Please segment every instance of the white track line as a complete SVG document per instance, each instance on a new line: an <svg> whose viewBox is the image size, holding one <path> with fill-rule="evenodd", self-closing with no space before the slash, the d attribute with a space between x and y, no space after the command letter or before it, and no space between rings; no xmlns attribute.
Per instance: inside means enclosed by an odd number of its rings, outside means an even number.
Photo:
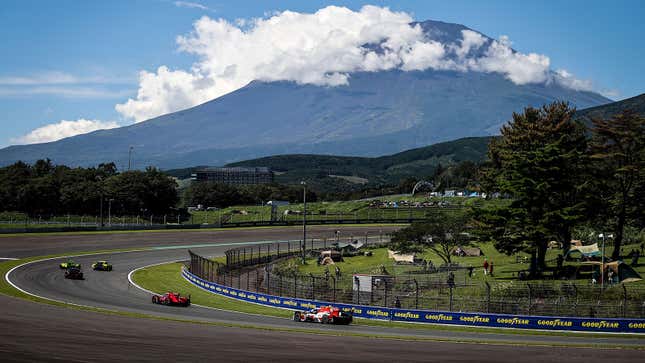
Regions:
<svg viewBox="0 0 645 363"><path fill-rule="evenodd" d="M11 281L10 274L15 270L24 266L44 261L69 258L76 257L91 256L95 255L112 254L135 252L142 252L148 249L139 249L137 250L126 251L108 252L100 252L87 254L83 254L63 256L47 258L42 259L28 262L19 265L14 267L8 271L5 275L5 279L11 286L25 294L42 299L64 304L88 308L99 309L110 311L109 309L100 308L93 306L86 305L63 301L47 297L41 296L37 294L32 293L21 288Z"/></svg>
<svg viewBox="0 0 645 363"><path fill-rule="evenodd" d="M137 268L129 272L128 277L129 282L135 287L143 291L153 295L160 295L157 293L149 290L142 287L134 282L132 278L132 275L139 270L147 268L171 263L175 263L179 262L186 261L186 259L180 259L182 260L177 260L158 263L148 265ZM260 314L243 312L207 306L198 304L193 304L191 301L191 305L206 309L245 315L281 319L280 317L270 316ZM193 286L201 289L208 293L213 294L213 295L230 299L234 301L240 302L240 300L226 296L217 294L210 291L199 286L193 284L188 281L182 274L182 278ZM273 307L261 304L257 304L257 305L269 308L274 308L287 310L291 310L291 309L279 307Z"/></svg>
<svg viewBox="0 0 645 363"><path fill-rule="evenodd" d="M18 260L18 258L2 257L0 257L0 260Z"/></svg>
<svg viewBox="0 0 645 363"><path fill-rule="evenodd" d="M42 299L64 304L93 309L97 309L107 311L120 311L118 310L113 310L87 305L72 303L41 296L27 291L14 284L9 277L14 270L27 265L44 261L67 258L109 254L115 254L151 251L150 247L143 249L137 249L128 251L104 252L53 257L27 262L14 267L5 274L5 280L14 288L28 295ZM493 327L499 329L514 331L522 330L527 331L547 331L590 334L590 335L599 334L621 335L632 334L638 334L640 333L618 332L598 332L580 331L558 330L528 329L522 328ZM143 288L131 280L131 275L138 270L148 267L170 263L185 261L185 259L157 263L146 266L140 267L129 272L128 277L128 281L137 288L150 294L157 294L153 292ZM202 308L227 312L256 316L267 317L266 315L256 314L216 308L195 304L191 304ZM465 326L463 325L451 325L438 323L435 325L453 326ZM192 285L210 293L212 292L191 283ZM424 323L408 322L414 324L426 324ZM227 297L233 300L242 301L238 299ZM276 307L275 308L290 310L291 309ZM219 296L226 297L222 295L216 294ZM267 305L257 304L263 306Z"/></svg>

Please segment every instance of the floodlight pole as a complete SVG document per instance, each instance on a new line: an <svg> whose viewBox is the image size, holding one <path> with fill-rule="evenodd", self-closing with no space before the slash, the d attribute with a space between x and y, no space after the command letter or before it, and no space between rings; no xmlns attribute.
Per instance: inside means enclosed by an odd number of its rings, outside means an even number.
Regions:
<svg viewBox="0 0 645 363"><path fill-rule="evenodd" d="M303 185L303 205L304 203L303 210L303 231L302 252L302 263L305 264L306 262L305 254L306 242L306 211L306 183L305 181L301 181L301 185Z"/></svg>
<svg viewBox="0 0 645 363"><path fill-rule="evenodd" d="M601 270L600 274L601 282L601 290L604 291L604 286L605 278L604 274L605 258L605 237L606 233L603 232L601 235L602 237L602 243Z"/></svg>
<svg viewBox="0 0 645 363"><path fill-rule="evenodd" d="M108 201L108 225L111 226L111 204L113 200L115 199L111 198Z"/></svg>

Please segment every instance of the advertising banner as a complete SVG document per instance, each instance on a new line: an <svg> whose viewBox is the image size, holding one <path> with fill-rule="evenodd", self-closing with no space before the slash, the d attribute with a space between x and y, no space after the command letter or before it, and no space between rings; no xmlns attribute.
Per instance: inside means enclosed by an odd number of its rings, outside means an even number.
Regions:
<svg viewBox="0 0 645 363"><path fill-rule="evenodd" d="M570 317L534 316L476 313L470 313L401 309L338 303L269 295L232 288L204 280L183 269L182 273L183 277L196 286L220 295L240 300L263 305L296 310L306 310L328 305L332 305L348 312L352 312L354 317L405 322L445 324L454 325L488 327L576 331L599 332L645 333L645 319L588 318Z"/></svg>

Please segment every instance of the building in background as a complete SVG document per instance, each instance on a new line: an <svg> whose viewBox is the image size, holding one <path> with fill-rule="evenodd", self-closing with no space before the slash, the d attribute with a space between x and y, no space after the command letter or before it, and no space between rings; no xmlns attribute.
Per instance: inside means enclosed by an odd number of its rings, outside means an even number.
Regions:
<svg viewBox="0 0 645 363"><path fill-rule="evenodd" d="M201 181L207 181L226 184L239 185L269 184L273 182L274 178L274 173L268 167L208 167L206 168L196 170L192 177L194 180Z"/></svg>

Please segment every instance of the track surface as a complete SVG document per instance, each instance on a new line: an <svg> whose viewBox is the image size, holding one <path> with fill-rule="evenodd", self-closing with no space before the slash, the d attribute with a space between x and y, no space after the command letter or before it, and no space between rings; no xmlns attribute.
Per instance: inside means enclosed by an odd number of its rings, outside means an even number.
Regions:
<svg viewBox="0 0 645 363"><path fill-rule="evenodd" d="M128 318L48 306L0 296L3 313L0 317L0 326L11 326L13 329L0 329L0 359L29 361L46 359L111 360L115 359L144 360L171 356L183 360L194 358L237 360L307 360L370 361L417 361L430 359L440 361L553 361L565 354L568 361L582 361L611 359L615 361L642 361L643 351L577 348L526 347L456 343L402 341L298 334ZM56 260L33 263L16 270L10 276L13 282L29 292L57 300L117 310L202 321L212 321L259 326L333 330L342 329L353 333L396 335L402 337L424 337L442 339L524 342L563 343L642 344L643 340L620 338L585 338L469 333L413 329L393 329L355 325L347 327L300 324L284 319L243 314L197 307L173 308L150 304L149 294L129 285L126 275L133 269L154 263L187 258L186 245L209 243L214 245L197 249L203 255L220 255L230 246L216 246L223 243L279 239L296 239L302 231L292 228L275 230L265 229L209 232L133 233L116 235L32 236L0 239L0 257L19 257L69 251L172 245L180 248L93 256L74 258L86 267L94 260L106 258L113 262L115 271L106 273L85 269L86 281L65 280ZM311 237L331 237L336 227L311 228ZM343 235L363 235L366 228L343 228ZM372 233L387 232L386 228L372 228ZM111 345L119 349L108 349Z"/></svg>

